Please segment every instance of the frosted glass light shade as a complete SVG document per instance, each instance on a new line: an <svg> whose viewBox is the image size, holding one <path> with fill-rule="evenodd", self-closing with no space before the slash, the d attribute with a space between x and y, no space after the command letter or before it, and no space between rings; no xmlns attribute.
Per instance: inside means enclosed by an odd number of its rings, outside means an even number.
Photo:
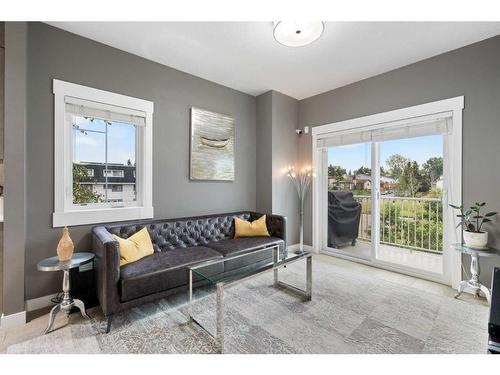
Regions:
<svg viewBox="0 0 500 375"><path fill-rule="evenodd" d="M324 23L320 21L307 22L293 21L279 21L274 23L274 30L273 32L275 40L281 44L291 47L298 47L307 45L318 39L322 34L324 30Z"/></svg>

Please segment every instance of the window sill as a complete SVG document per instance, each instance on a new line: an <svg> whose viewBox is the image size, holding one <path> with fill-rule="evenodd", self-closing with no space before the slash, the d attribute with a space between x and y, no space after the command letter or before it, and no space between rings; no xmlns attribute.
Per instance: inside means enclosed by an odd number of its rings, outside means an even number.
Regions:
<svg viewBox="0 0 500 375"><path fill-rule="evenodd" d="M108 208L58 212L53 212L53 228L59 227L84 225L134 220L148 219L153 218L153 207L119 207L115 208Z"/></svg>

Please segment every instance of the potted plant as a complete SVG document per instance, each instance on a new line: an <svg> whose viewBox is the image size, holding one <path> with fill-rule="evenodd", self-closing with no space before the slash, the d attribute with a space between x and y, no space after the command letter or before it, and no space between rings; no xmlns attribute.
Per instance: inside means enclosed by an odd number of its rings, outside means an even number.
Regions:
<svg viewBox="0 0 500 375"><path fill-rule="evenodd" d="M486 247L488 239L488 232L482 230L483 224L490 222L493 216L497 215L497 212L489 212L482 216L480 210L487 204L484 202L479 203L477 202L465 211L463 205L458 206L449 204L451 207L460 211L460 214L457 215L461 222L457 225L457 228L461 226L463 230L463 238L466 245L472 248L476 248L480 249Z"/></svg>

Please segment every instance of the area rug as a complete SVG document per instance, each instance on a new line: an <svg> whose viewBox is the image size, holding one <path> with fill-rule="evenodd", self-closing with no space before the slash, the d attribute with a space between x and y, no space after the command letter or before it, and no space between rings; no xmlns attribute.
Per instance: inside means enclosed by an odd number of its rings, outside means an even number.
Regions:
<svg viewBox="0 0 500 375"><path fill-rule="evenodd" d="M486 353L488 308L480 304L468 302L410 287L365 274L357 268L344 267L329 260L324 256L315 256L313 264L313 297L311 302L303 302L292 295L271 287L272 273L267 273L227 289L225 296L225 353L443 353ZM73 313L69 323L46 335L41 335L48 316L40 317L40 336L7 346L4 351L8 353L216 353L217 349L212 338L196 325L186 321L186 294L181 294L130 310L116 316L111 333L104 334L105 322L99 308L91 310L92 319L87 321ZM215 328L215 299L212 289L205 286L195 292L194 316L213 332ZM305 285L305 264L296 263L283 270L280 275L283 280L301 287Z"/></svg>

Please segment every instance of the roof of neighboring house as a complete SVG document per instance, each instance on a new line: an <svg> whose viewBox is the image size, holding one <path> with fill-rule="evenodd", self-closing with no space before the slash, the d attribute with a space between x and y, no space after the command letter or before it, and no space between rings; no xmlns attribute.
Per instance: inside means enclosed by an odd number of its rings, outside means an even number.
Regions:
<svg viewBox="0 0 500 375"><path fill-rule="evenodd" d="M136 178L134 174L136 167L132 165L131 166L122 164L108 163L108 170L124 170L124 177L108 177L107 182L111 184L130 183L136 183ZM107 166L103 163L92 163L83 162L79 163L74 163L74 164L82 166L88 169L92 169L94 172L94 176L83 179L81 182L94 183L105 183L106 179L104 175L104 171Z"/></svg>

